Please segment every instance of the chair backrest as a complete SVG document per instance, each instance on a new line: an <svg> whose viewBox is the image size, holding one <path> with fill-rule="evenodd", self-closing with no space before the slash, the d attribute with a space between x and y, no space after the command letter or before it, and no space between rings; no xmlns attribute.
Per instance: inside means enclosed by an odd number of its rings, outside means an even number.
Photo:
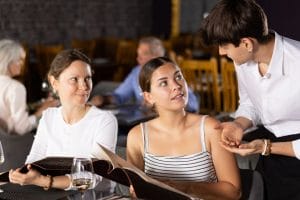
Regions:
<svg viewBox="0 0 300 200"><path fill-rule="evenodd" d="M115 61L117 53L118 46L119 40L118 38L112 37L108 37L104 39L104 43L105 57L109 58L111 61Z"/></svg>
<svg viewBox="0 0 300 200"><path fill-rule="evenodd" d="M249 169L240 169L241 182L242 186L242 195L241 200L263 200L264 198L264 186L263 179L260 173L257 171Z"/></svg>
<svg viewBox="0 0 300 200"><path fill-rule="evenodd" d="M184 34L182 35L181 35L171 38L172 48L177 54L183 54L187 48L192 48L193 46L194 35L192 34Z"/></svg>
<svg viewBox="0 0 300 200"><path fill-rule="evenodd" d="M17 135L12 135L6 132L2 129L0 127L0 140L2 144L4 153L5 160L3 164L0 165L0 171L2 172L7 171L11 169L15 169L24 165L26 158L30 151L34 138L33 134L32 133L28 133L24 135L21 136Z"/></svg>
<svg viewBox="0 0 300 200"><path fill-rule="evenodd" d="M57 54L64 49L63 45L55 45L47 46L43 45L39 45L37 46L36 47L36 52L38 65L38 69L41 77L43 78L41 79L46 79L47 73L50 68L50 65L52 61Z"/></svg>
<svg viewBox="0 0 300 200"><path fill-rule="evenodd" d="M120 40L118 44L118 46L116 54L116 58L117 72L116 72L114 77L114 81L122 81L125 77L130 71L137 63L136 61L137 53L136 54L137 47L137 43L136 41L128 40Z"/></svg>
<svg viewBox="0 0 300 200"><path fill-rule="evenodd" d="M221 58L221 64L222 84L223 104L223 109L221 109L225 112L233 112L237 109L238 103L238 88L236 74L233 62L229 61L225 58Z"/></svg>
<svg viewBox="0 0 300 200"><path fill-rule="evenodd" d="M216 113L220 112L221 108L220 90L219 83L219 79L217 62L216 58L212 58L209 60L203 60L183 59L179 64L181 68L188 85L192 88L194 92L200 94L200 113Z"/></svg>
<svg viewBox="0 0 300 200"><path fill-rule="evenodd" d="M84 53L90 58L94 58L94 53L96 45L96 40L85 40L73 39L71 42L71 47L77 49L81 50Z"/></svg>
<svg viewBox="0 0 300 200"><path fill-rule="evenodd" d="M171 40L162 40L163 47L164 47L166 52L173 51L172 43Z"/></svg>

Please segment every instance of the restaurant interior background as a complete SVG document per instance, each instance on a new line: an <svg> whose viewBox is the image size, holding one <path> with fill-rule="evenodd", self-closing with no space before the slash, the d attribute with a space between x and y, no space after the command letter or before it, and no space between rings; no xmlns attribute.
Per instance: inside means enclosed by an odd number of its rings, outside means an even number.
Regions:
<svg viewBox="0 0 300 200"><path fill-rule="evenodd" d="M23 81L28 91L28 100L33 101L39 99L42 94L37 92L40 88L40 82L44 79L33 74L40 74L35 71L34 65L37 65L36 47L44 45L62 45L64 49L71 47L72 40L100 40L104 38L114 38L130 40L136 40L143 36L153 35L165 40L167 40L184 35L196 35L202 19L209 11L213 7L217 0L118 0L50 0L46 1L36 0L28 0L24 1L16 0L0 0L0 38L10 38L15 39L24 44L29 53L28 62ZM289 0L288 3L278 0L256 0L265 10L269 20L269 26L281 34L296 39L300 40L300 31L297 20L300 16L299 8L300 2L296 0ZM106 57L103 53L104 46L99 43L97 44L93 57ZM108 79L112 78L114 72L112 70L108 75L107 68L100 71L103 75L95 80L98 81L104 78Z"/></svg>
<svg viewBox="0 0 300 200"><path fill-rule="evenodd" d="M133 47L133 59L128 63L118 62L118 57L125 58L130 54L117 55L117 43L103 43L103 41L133 41L137 42L140 37L152 35L160 38L165 42L173 42L172 50L179 54L186 53L181 47L190 49L194 52L193 58L203 58L203 55L195 54L200 46L197 34L201 21L218 0L0 0L0 39L7 38L18 40L23 44L27 52L27 58L22 76L18 78L25 84L27 91L27 101L31 103L39 100L45 95L41 84L46 78L46 74L50 59L46 64L42 62L42 58L39 54L41 47L55 47L55 51L71 47L74 40L83 41L90 46L94 45L94 51L91 56L94 60L93 64L94 70L94 83L104 80L122 81L122 77L115 76L119 68L118 64L123 67L126 63L129 67L134 67L136 49ZM299 10L300 4L299 0L284 1L280 0L256 0L266 12L270 28L285 36L295 39L300 41L300 31L299 24L300 14ZM34 136L27 134L26 141L13 138L4 142L7 137L4 133L1 139L2 143L12 147L3 146L6 152L6 161L11 158L11 162L17 166L23 162L30 149ZM137 123L135 113L139 109L133 108L132 110L126 109L129 116L123 115L122 111L117 111L121 114L118 118L119 129L128 129ZM254 169L258 158L254 156L243 159L238 157L239 168ZM125 155L126 133L121 138L119 133L118 140L118 154ZM221 97L224 103L225 85L218 85L217 94L223 93ZM219 67L217 84L224 80ZM139 112L145 117L153 117L152 115L148 116L143 112ZM234 104L233 109L228 112L233 112L237 104ZM18 189L20 195L24 198L22 191ZM202 104L205 97L200 95ZM215 56L219 59L218 64L222 63L216 53ZM125 47L125 51L129 52L129 48ZM226 112L224 104L221 108ZM228 93L231 99L233 95ZM16 146L19 151L15 152ZM20 152L20 156L15 155ZM208 49L200 49L205 51ZM89 43L91 41L96 43Z"/></svg>

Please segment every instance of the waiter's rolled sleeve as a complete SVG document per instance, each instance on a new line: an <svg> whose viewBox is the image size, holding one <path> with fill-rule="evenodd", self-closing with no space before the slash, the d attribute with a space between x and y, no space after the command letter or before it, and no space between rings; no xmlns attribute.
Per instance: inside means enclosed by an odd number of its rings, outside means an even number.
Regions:
<svg viewBox="0 0 300 200"><path fill-rule="evenodd" d="M300 139L294 141L293 140L292 145L296 158L300 160Z"/></svg>
<svg viewBox="0 0 300 200"><path fill-rule="evenodd" d="M258 124L260 124L260 119L258 115L255 111L255 110L250 108L250 107L243 106L239 106L239 107L234 114L234 118L241 117L242 117L246 118L252 121L254 127L255 126Z"/></svg>

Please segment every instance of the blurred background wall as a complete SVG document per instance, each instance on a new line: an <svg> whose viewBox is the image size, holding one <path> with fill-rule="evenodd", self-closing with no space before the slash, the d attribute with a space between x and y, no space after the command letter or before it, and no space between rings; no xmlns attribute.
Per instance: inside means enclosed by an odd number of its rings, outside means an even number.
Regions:
<svg viewBox="0 0 300 200"><path fill-rule="evenodd" d="M291 0L287 1L277 0L257 0L257 2L261 5L265 12L268 18L269 27L274 30L280 34L291 38L296 40L300 40L300 25L299 27L300 13L299 9L300 7L300 1L298 0Z"/></svg>
<svg viewBox="0 0 300 200"><path fill-rule="evenodd" d="M152 21L152 0L98 0L25 0L0 0L0 38L7 37L14 38L34 45L40 43L44 44L59 43L68 43L72 38L85 39L89 39L104 36L113 36L127 38L133 38L140 35L150 34Z"/></svg>
<svg viewBox="0 0 300 200"><path fill-rule="evenodd" d="M0 38L8 37L22 41L26 41L29 45L44 44L53 44L60 43L68 45L71 39L75 38L80 39L90 39L100 37L110 36L130 39L137 38L146 35L155 35L165 39L170 37L172 12L171 10L172 0L94 0L25 0L0 0ZM208 12L217 0L182 0L180 3L180 33L194 33L199 29L199 25L204 13Z"/></svg>
<svg viewBox="0 0 300 200"><path fill-rule="evenodd" d="M0 38L8 37L22 41L26 41L29 45L60 43L67 45L72 38L87 39L109 36L132 39L147 35L155 35L165 39L170 37L171 28L172 12L171 8L174 1L178 1L180 7L179 12L179 33L195 33L199 28L202 18L206 15L218 0L125 0L45 0L0 0ZM299 8L300 6L300 1L296 0L290 0L287 2L280 0L256 0L264 9L269 19L270 28L274 29L280 33L289 37L300 40L300 30L298 23L300 16Z"/></svg>

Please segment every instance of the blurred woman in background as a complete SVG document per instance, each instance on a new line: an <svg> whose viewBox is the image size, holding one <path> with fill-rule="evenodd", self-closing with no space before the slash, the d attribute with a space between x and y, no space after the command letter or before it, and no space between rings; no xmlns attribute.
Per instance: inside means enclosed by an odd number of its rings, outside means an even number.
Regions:
<svg viewBox="0 0 300 200"><path fill-rule="evenodd" d="M7 133L22 135L29 132L37 127L38 122L38 118L40 118L43 110L49 107L58 105L58 101L51 98L44 101L38 108L34 114L30 115L27 110L26 97L26 90L23 84L12 77L20 75L22 67L25 61L26 53L22 45L15 41L7 39L0 40L0 106L0 127L4 129Z"/></svg>

